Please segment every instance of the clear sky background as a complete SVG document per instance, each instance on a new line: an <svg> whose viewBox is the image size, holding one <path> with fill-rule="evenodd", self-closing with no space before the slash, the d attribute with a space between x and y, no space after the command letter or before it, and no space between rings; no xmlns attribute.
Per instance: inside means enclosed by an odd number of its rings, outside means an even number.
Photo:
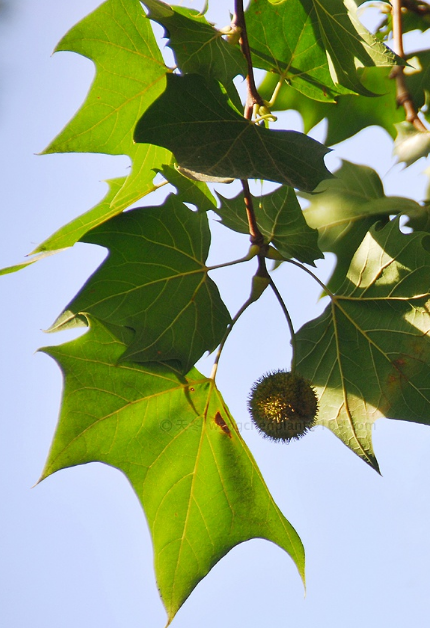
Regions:
<svg viewBox="0 0 430 628"><path fill-rule="evenodd" d="M273 296L268 293L243 317L225 348L217 379L222 392L281 509L300 534L307 552L307 596L291 558L268 541L255 540L234 548L196 589L174 620L174 628L212 628L284 626L298 628L427 627L429 614L430 510L428 481L430 469L430 427L379 419L372 434L383 477L371 470L326 429L316 427L305 439L286 446L265 441L251 428L245 403L252 383L268 370L290 367L289 333ZM60 370L48 356L35 352L40 346L63 343L74 337L70 332L46 336L44 332L104 257L105 250L81 244L12 275L0 278L0 426L0 624L6 628L162 628L166 616L158 596L152 565L152 548L144 513L123 474L99 463L63 470L32 489L42 470L57 421L62 385ZM36 155L58 133L82 103L94 75L93 63L72 53L50 54L64 33L100 3L96 1L10 0L8 11L0 15L0 112L1 162L0 267L16 264L56 229L97 203L107 190L104 180L126 174L129 158L97 155ZM425 159L403 172L397 165L390 173L392 142L384 131L371 129L334 150L327 160L328 167L337 168L339 156L372 166L383 176L386 193L423 199L426 195ZM299 270L283 268L275 275L297 328L318 314L325 304L318 301L318 287ZM233 315L247 297L255 262L213 274ZM248 241L214 224L211 260L220 262L240 257L248 250ZM208 15L221 26L229 24L230 1L211 2L215 7ZM282 123L300 130L299 116L289 114ZM321 265L321 278L329 276L331 260ZM201 370L210 373L211 358L201 361ZM314 136L324 140L323 125ZM408 48L423 47L414 40ZM190 4L200 10L203 1Z"/></svg>

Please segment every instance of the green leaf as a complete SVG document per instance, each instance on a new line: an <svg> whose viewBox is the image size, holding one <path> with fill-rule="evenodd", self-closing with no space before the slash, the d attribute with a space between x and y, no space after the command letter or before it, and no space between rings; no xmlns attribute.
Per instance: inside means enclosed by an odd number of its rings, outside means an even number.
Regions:
<svg viewBox="0 0 430 628"><path fill-rule="evenodd" d="M101 202L87 212L65 225L38 246L30 255L35 255L23 263L0 270L0 275L18 271L36 262L45 258L48 254L52 254L61 250L72 246L84 236L87 232L121 212L121 208L112 205L113 200L123 185L126 178L119 178L107 181L109 188L107 195L103 198ZM190 203L196 200L197 194L192 195L192 190L189 190L189 194L186 194L184 189L184 202L188 199ZM202 189L202 200L206 191ZM206 187L208 197L212 196ZM153 190L157 189L157 186L153 186Z"/></svg>
<svg viewBox="0 0 430 628"><path fill-rule="evenodd" d="M295 258L302 262L313 265L315 260L323 257L318 245L318 232L308 226L293 189L284 185L271 193L254 199L254 204L258 225L267 243L272 243L286 259ZM225 198L218 193L222 205L214 210L222 219L222 223L229 228L240 233L249 234L249 228L245 211L243 196L239 195L231 199Z"/></svg>
<svg viewBox="0 0 430 628"><path fill-rule="evenodd" d="M45 154L63 152L92 152L131 156L133 164L131 172L113 201L113 206L119 211L153 190L154 169L170 162L171 156L169 152L154 146L138 146L133 143L133 131L135 123L148 107L164 90L167 70L153 34L150 21L146 18L139 0L108 0L70 30L57 46L56 51L73 51L90 59L96 64L96 77L85 102L73 119L45 150Z"/></svg>
<svg viewBox="0 0 430 628"><path fill-rule="evenodd" d="M356 15L356 5L354 0L313 0L320 28L321 35L326 49L334 81L360 94L367 95L372 95L362 84L357 74L357 66L360 65L364 67L404 65L404 61L396 55L365 28L359 21Z"/></svg>
<svg viewBox="0 0 430 628"><path fill-rule="evenodd" d="M298 110L303 119L306 134L325 117L328 122L326 144L331 146L345 140L367 127L377 125L385 129L394 139L396 135L395 124L404 120L404 110L396 105L396 82L390 78L391 68L377 67L375 68L365 68L360 71L360 77L364 86L379 96L372 98L358 95L342 95L336 98L336 104L317 102L284 85L277 96L273 111L292 109ZM430 92L430 50L410 54L407 60L412 66L405 69L407 85L417 109L421 109L425 103L426 94ZM268 73L259 88L259 92L266 100L270 99L278 80L276 76Z"/></svg>
<svg viewBox="0 0 430 628"><path fill-rule="evenodd" d="M151 143L167 148L173 152L180 167L214 176L244 179L253 178L276 181L311 192L321 180L330 176L322 157L328 152L327 148L303 134L292 131L269 130L244 119L229 103L218 82L206 81L200 75L191 74L183 76L168 75L166 90L139 120L135 132L136 142Z"/></svg>
<svg viewBox="0 0 430 628"><path fill-rule="evenodd" d="M334 102L334 96L351 91L333 82L331 75L325 48L320 31L320 26L314 4L311 0L291 0L274 5L266 0L253 0L245 13L248 37L252 55L252 61L255 66L276 73L275 85L280 77L293 87L310 98L325 102ZM270 100L268 93L263 97Z"/></svg>
<svg viewBox="0 0 430 628"><path fill-rule="evenodd" d="M66 467L97 461L116 467L126 475L144 509L153 540L155 571L159 589L170 621L197 584L228 551L241 542L254 538L264 538L277 544L291 556L303 579L304 575L304 551L298 535L276 505L214 382L194 370L185 377L165 364L117 364L125 348L98 320L91 320L91 330L81 338L60 346L42 349L57 361L65 377L61 415L42 478Z"/></svg>
<svg viewBox="0 0 430 628"><path fill-rule="evenodd" d="M206 214L193 212L171 195L162 207L140 208L119 215L87 234L82 241L106 247L110 252L108 257L92 276L55 322L50 331L55 331L84 324L78 313L87 312L111 326L132 329L135 334L122 358L141 362L154 361L180 360L184 373L188 371L205 351L213 351L221 340L230 321L230 317L214 282L209 278L205 264L210 242L210 233Z"/></svg>
<svg viewBox="0 0 430 628"><path fill-rule="evenodd" d="M119 178L107 181L109 188L107 195L103 198L101 202L87 212L62 227L36 248L32 253L37 253L43 251L52 251L63 248L71 247L77 242L89 231L114 216L120 213L121 209L111 207L111 203L125 182L125 178Z"/></svg>
<svg viewBox="0 0 430 628"><path fill-rule="evenodd" d="M351 92L368 96L374 95L362 84L358 71L359 67L404 65L404 61L398 57L363 26L356 17L356 6L353 0L293 0L269 3L265 0L255 0L247 11L251 45L257 66L275 72L303 94L320 101L333 101L335 96L344 93Z"/></svg>
<svg viewBox="0 0 430 628"><path fill-rule="evenodd" d="M172 7L158 0L145 0L144 3L149 9L148 17L162 25L166 30L166 35L169 39L168 45L174 52L176 62L182 73L194 73L217 80L227 87L237 75L247 76L247 68L246 61L239 48L232 45L223 39L222 34L211 25L201 13L195 10L177 6Z"/></svg>
<svg viewBox="0 0 430 628"><path fill-rule="evenodd" d="M317 102L284 85L281 89L272 110L277 111L292 109L297 110L302 117L305 132L307 133L322 120L326 118L328 123L327 128L326 144L332 146L347 139L368 126L377 125L382 126L393 138L395 134L394 123L404 119L404 111L396 106L395 95L395 83L389 79L390 71L385 68L366 68L361 72L362 83L377 92L384 90L384 94L372 99L365 96L349 95L339 96L335 104ZM259 91L263 98L270 98L277 83L276 77L268 74L259 87Z"/></svg>
<svg viewBox="0 0 430 628"><path fill-rule="evenodd" d="M322 315L303 326L297 335L297 370L312 382L319 396L319 414L316 422L329 428L358 455L378 471L378 466L372 445L371 432L374 421L380 417L409 421L430 424L430 343L428 335L430 330L430 237L422 233L404 235L399 229L397 219L382 228L375 225L366 236L352 260L346 280Z"/></svg>
<svg viewBox="0 0 430 628"><path fill-rule="evenodd" d="M59 251L56 250L51 252L41 253L30 258L24 262L20 264L18 264L0 269L0 276L10 274L26 268L36 262L46 258Z"/></svg>
<svg viewBox="0 0 430 628"><path fill-rule="evenodd" d="M416 215L421 213L421 206L413 200L401 197L385 196L382 183L377 173L369 167L343 161L340 169L335 173L336 177L319 185L314 195L301 195L310 201L309 207L303 212L308 225L319 230L319 245L322 251L330 251L337 255L337 264L328 286L333 292L341 285L345 277L354 254L370 227L379 220L387 220L390 215L402 213Z"/></svg>

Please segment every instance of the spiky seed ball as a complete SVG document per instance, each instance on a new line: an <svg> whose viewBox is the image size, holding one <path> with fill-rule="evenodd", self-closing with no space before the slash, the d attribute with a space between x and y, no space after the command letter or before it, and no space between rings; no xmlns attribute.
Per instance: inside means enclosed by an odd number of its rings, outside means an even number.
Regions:
<svg viewBox="0 0 430 628"><path fill-rule="evenodd" d="M285 371L280 370L266 374L253 385L248 401L248 407L253 421L258 429L264 436L276 441L288 441L301 438L314 425L318 409L318 400L314 389L307 380L300 375Z"/></svg>

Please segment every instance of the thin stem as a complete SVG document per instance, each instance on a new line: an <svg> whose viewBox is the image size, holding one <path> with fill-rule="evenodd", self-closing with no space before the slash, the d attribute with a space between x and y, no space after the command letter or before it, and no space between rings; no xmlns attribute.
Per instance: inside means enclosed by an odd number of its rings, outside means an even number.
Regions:
<svg viewBox="0 0 430 628"><path fill-rule="evenodd" d="M292 320L289 313L287 308L277 287L272 278L270 276L269 281L270 285L282 309L287 321L288 326L290 331L292 351L291 369L291 373L294 373L296 369L296 338L293 325Z"/></svg>
<svg viewBox="0 0 430 628"><path fill-rule="evenodd" d="M240 36L239 43L247 64L247 74L246 78L247 90L247 96L244 111L244 118L248 120L252 119L255 104L263 107L264 103L256 87L251 56L247 34L246 24L243 6L243 0L235 0L235 13L232 22L232 26L240 32ZM266 266L265 255L267 248L263 235L259 229L255 214L252 195L251 195L247 179L241 179L248 222L251 244L259 246L258 257L258 268L256 276L268 279L269 275ZM214 363L211 375L211 379L215 379L220 357L228 337L237 321L245 311L256 299L255 295L251 291L251 295L237 313L228 327L219 347Z"/></svg>
<svg viewBox="0 0 430 628"><path fill-rule="evenodd" d="M228 337L237 321L247 308L259 298L271 280L266 265L265 257L260 254L258 256L258 268L253 280L251 292L250 296L237 313L228 327L224 336L219 346L210 378L214 379L216 375L219 360L225 344L228 338Z"/></svg>
<svg viewBox="0 0 430 628"><path fill-rule="evenodd" d="M211 374L209 379L215 379L219 361L224 347L227 340L234 326L240 317L246 310L254 301L254 300L251 296L242 306L236 314L229 325L219 346L214 362Z"/></svg>
<svg viewBox="0 0 430 628"><path fill-rule="evenodd" d="M403 45L402 18L401 16L402 0L391 0L392 9L393 31L393 37L395 46L395 51L399 56L403 58L405 57Z"/></svg>
<svg viewBox="0 0 430 628"><path fill-rule="evenodd" d="M252 259L257 255L259 251L257 247L253 250L252 246L249 252L246 256L239 259L223 263L208 267L206 267L207 272L214 270L246 262Z"/></svg>
<svg viewBox="0 0 430 628"><path fill-rule="evenodd" d="M328 296L333 300L335 296L321 280L311 271L302 264L293 260L289 259L284 262L289 263L298 267L310 275L322 288L327 295Z"/></svg>
<svg viewBox="0 0 430 628"><path fill-rule="evenodd" d="M419 117L406 83L403 66L395 66L390 75L396 82L396 101L398 106L403 106L406 120L414 126L419 131L424 132L428 131L422 122ZM404 60L405 56L403 45L402 14L402 0L391 0L392 10L393 30L394 50Z"/></svg>

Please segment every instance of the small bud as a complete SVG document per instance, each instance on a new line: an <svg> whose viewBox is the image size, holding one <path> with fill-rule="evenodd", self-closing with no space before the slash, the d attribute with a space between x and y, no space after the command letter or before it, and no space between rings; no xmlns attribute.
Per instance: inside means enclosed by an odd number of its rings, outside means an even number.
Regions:
<svg viewBox="0 0 430 628"><path fill-rule="evenodd" d="M229 44L235 45L239 42L241 35L242 29L235 25L229 25L220 29L219 31L222 35L226 35L226 39Z"/></svg>
<svg viewBox="0 0 430 628"><path fill-rule="evenodd" d="M269 277L264 277L255 275L252 280L252 286L251 291L250 300L254 301L258 300L270 283Z"/></svg>
<svg viewBox="0 0 430 628"><path fill-rule="evenodd" d="M280 261L284 261L285 259L278 250L271 246L269 246L266 253L266 257L273 260Z"/></svg>
<svg viewBox="0 0 430 628"><path fill-rule="evenodd" d="M247 254L247 259L251 259L260 253L260 247L256 244L252 244L249 249L248 256Z"/></svg>

